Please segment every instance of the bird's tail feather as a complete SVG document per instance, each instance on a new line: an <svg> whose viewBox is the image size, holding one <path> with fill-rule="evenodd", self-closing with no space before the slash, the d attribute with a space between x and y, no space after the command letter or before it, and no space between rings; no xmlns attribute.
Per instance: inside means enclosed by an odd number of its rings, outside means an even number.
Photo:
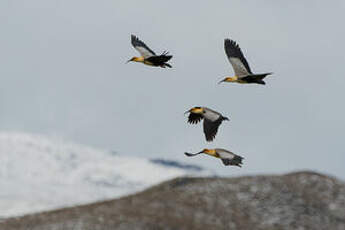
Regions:
<svg viewBox="0 0 345 230"><path fill-rule="evenodd" d="M269 75L274 74L272 73L264 73L262 74L257 74L253 75L253 78L252 78L255 83L265 85L265 81L263 81L264 78Z"/></svg>
<svg viewBox="0 0 345 230"><path fill-rule="evenodd" d="M222 121L223 120L229 121L230 119L227 117L222 117Z"/></svg>
<svg viewBox="0 0 345 230"><path fill-rule="evenodd" d="M242 163L243 157L237 155L232 159L232 163L237 166L241 167L242 165Z"/></svg>
<svg viewBox="0 0 345 230"><path fill-rule="evenodd" d="M167 63L166 63L164 63L164 66L171 68L173 67L169 64Z"/></svg>
<svg viewBox="0 0 345 230"><path fill-rule="evenodd" d="M274 73L270 72L269 73L257 74L255 77L261 80L263 80L266 76L271 75Z"/></svg>

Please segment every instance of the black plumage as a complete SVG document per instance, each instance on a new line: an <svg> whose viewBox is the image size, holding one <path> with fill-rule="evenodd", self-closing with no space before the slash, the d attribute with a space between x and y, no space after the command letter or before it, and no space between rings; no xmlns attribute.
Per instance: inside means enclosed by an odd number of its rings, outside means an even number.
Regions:
<svg viewBox="0 0 345 230"><path fill-rule="evenodd" d="M192 113L190 113L188 117L188 123L195 124L196 124L202 120L203 118L204 117L200 114Z"/></svg>
<svg viewBox="0 0 345 230"><path fill-rule="evenodd" d="M241 80L245 81L247 83L255 83L265 85L265 81L263 81L264 78L269 75L273 73L266 73L264 74L254 74L246 76L241 78Z"/></svg>
<svg viewBox="0 0 345 230"><path fill-rule="evenodd" d="M240 167L242 167L242 161L244 158L240 156L236 155L235 155L233 159L225 158L220 159L222 160L223 164L227 166L228 165L234 165Z"/></svg>
<svg viewBox="0 0 345 230"><path fill-rule="evenodd" d="M160 66L164 65L170 68L173 67L169 64L165 62L168 62L172 57L172 55L166 55L169 53L163 53L162 55L156 56L152 56L146 59L146 61L151 63L155 66Z"/></svg>
<svg viewBox="0 0 345 230"><path fill-rule="evenodd" d="M203 126L203 131L205 135L206 140L210 142L211 141L213 141L218 131L218 129L221 124L223 120L223 118L222 117L217 120L213 122L207 119L204 119Z"/></svg>

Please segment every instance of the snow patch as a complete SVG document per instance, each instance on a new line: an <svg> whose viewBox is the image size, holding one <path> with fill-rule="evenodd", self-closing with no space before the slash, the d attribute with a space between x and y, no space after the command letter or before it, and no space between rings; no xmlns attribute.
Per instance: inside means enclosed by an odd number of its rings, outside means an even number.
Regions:
<svg viewBox="0 0 345 230"><path fill-rule="evenodd" d="M19 215L97 201L121 196L140 191L150 186L179 176L190 175L196 172L187 168L166 166L162 164L156 163L149 159L123 156L110 152L68 142L55 138L49 138L45 136L22 133L16 133L0 132L0 218Z"/></svg>

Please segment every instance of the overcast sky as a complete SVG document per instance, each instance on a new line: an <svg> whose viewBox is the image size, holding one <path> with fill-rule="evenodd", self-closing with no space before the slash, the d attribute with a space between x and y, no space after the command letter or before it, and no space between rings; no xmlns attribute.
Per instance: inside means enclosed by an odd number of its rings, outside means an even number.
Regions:
<svg viewBox="0 0 345 230"><path fill-rule="evenodd" d="M159 157L203 165L227 176L260 173L280 173L302 169L311 169L345 178L345 153L344 148L345 114L344 102L345 96L345 44L344 20L345 1L242 1L189 1L47 0L2 0L0 4L0 131L20 131L57 136L67 140L100 148L114 150L121 154L145 157ZM254 72L275 72L266 79L267 85L215 84L224 76L234 74L223 49L223 38L232 38L239 43ZM206 143L201 124L193 126L186 123L187 117L183 115L186 110L197 105L210 107L230 118L230 122L223 123L214 142ZM137 63L124 64L130 57L139 55L130 43L130 34L135 34L157 53L167 50L174 56L170 63L174 69L153 68ZM220 161L204 156L188 158L183 155L184 151L196 152L206 148L218 147L225 148L245 157L243 169L224 167Z"/></svg>

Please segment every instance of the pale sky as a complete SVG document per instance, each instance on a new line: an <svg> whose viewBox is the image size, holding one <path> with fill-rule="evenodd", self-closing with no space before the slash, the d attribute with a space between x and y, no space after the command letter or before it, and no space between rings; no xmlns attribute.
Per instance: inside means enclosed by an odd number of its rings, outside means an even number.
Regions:
<svg viewBox="0 0 345 230"><path fill-rule="evenodd" d="M144 157L172 159L187 163L195 163L212 169L223 175L229 176L262 173L282 173L294 170L309 169L345 178L345 152L343 147L345 126L344 90L345 86L344 22L345 2L341 0L327 1L194 1L180 1L54 0L2 0L0 4L0 131L19 131L57 136L74 142L104 149L115 150L120 154ZM275 72L266 79L267 85L215 84L224 76L234 74L223 49L224 38L231 38L238 42L254 72ZM223 123L214 142L206 143L201 125L189 125L183 113L189 108L200 105L211 108L230 118L230 122ZM167 50L174 56L170 63L174 69L153 68L137 63L124 64L128 59L139 54L130 44L130 34L135 34L157 53ZM184 151L194 152L213 147L225 148L245 157L243 169L224 167L219 160L204 156L188 158L183 155Z"/></svg>

